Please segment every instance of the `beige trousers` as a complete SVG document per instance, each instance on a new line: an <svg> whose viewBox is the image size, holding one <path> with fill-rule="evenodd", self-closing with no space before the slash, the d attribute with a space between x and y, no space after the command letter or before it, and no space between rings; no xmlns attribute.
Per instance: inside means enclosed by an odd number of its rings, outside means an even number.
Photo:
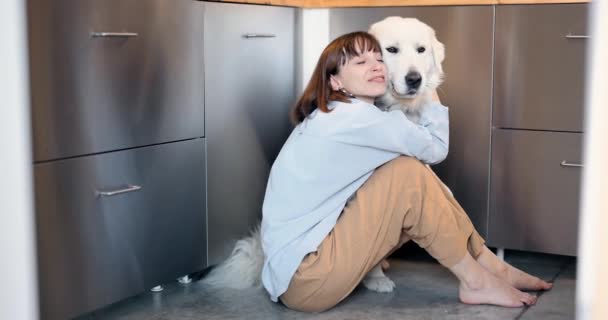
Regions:
<svg viewBox="0 0 608 320"><path fill-rule="evenodd" d="M461 260L467 251L475 258L479 257L485 242L475 230L468 216L431 170L416 159L407 157L399 157L378 168L347 204L333 229L318 247L318 251L310 253L304 258L292 279L287 290L279 299L291 309L309 312L319 312L331 308L348 296L366 275L373 268L405 242L412 240L427 251L443 265L449 268Z"/></svg>

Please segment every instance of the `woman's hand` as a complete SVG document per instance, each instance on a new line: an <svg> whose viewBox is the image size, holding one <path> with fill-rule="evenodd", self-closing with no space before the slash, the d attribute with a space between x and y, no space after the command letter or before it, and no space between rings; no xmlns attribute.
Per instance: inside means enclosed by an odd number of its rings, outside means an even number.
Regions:
<svg viewBox="0 0 608 320"><path fill-rule="evenodd" d="M440 99L438 95L437 90L433 90L432 96L432 100L437 102L441 103Z"/></svg>

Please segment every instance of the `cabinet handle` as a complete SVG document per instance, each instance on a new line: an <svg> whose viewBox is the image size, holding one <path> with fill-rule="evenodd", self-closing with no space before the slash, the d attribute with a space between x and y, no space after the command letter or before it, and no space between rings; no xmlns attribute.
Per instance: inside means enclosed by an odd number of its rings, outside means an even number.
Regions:
<svg viewBox="0 0 608 320"><path fill-rule="evenodd" d="M125 193L138 191L143 187L136 185L130 185L130 184L125 188L115 190L105 191L96 191L96 194L101 197L107 197Z"/></svg>
<svg viewBox="0 0 608 320"><path fill-rule="evenodd" d="M98 37L105 38L122 38L137 37L139 33L129 32L91 32L90 34L91 38L100 38Z"/></svg>
<svg viewBox="0 0 608 320"><path fill-rule="evenodd" d="M587 39L591 37L587 35L580 35L568 33L569 34L565 35L565 38L570 39Z"/></svg>
<svg viewBox="0 0 608 320"><path fill-rule="evenodd" d="M244 38L248 39L253 38L274 38L277 36L274 34L244 34L243 37Z"/></svg>
<svg viewBox="0 0 608 320"><path fill-rule="evenodd" d="M560 164L563 167L583 167L583 164L571 163L567 162L566 160L562 160Z"/></svg>

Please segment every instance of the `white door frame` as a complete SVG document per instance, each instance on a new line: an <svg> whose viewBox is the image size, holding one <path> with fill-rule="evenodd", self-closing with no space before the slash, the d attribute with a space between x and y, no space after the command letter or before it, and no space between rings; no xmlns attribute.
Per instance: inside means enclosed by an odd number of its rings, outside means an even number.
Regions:
<svg viewBox="0 0 608 320"><path fill-rule="evenodd" d="M608 59L608 9L608 1L593 1L589 10L591 35L587 59L585 136L584 151L584 164L582 184L580 217L576 299L577 319L588 320L608 319L608 249L608 174L608 126L605 122L608 118Z"/></svg>
<svg viewBox="0 0 608 320"><path fill-rule="evenodd" d="M0 5L0 155L0 251L2 258L0 265L0 282L4 286L0 293L0 319L16 319L33 320L39 317L35 252L35 238L32 193L32 170L29 107L29 86L27 66L28 65L25 0L1 0Z"/></svg>

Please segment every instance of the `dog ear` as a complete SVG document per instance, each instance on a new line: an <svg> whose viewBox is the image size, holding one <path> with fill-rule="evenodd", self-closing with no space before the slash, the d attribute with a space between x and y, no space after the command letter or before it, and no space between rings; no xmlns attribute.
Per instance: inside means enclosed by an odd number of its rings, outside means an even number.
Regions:
<svg viewBox="0 0 608 320"><path fill-rule="evenodd" d="M377 33L378 24L381 22L376 22L369 27L368 32L370 34L376 38L377 40L376 31Z"/></svg>
<svg viewBox="0 0 608 320"><path fill-rule="evenodd" d="M367 32L373 35L374 36L375 36L374 32L376 27L376 24L379 22L377 22L373 24L369 27Z"/></svg>
<svg viewBox="0 0 608 320"><path fill-rule="evenodd" d="M444 74L443 73L442 63L445 57L445 47L442 43L438 41L433 31L432 47L434 62L436 67L440 74Z"/></svg>

